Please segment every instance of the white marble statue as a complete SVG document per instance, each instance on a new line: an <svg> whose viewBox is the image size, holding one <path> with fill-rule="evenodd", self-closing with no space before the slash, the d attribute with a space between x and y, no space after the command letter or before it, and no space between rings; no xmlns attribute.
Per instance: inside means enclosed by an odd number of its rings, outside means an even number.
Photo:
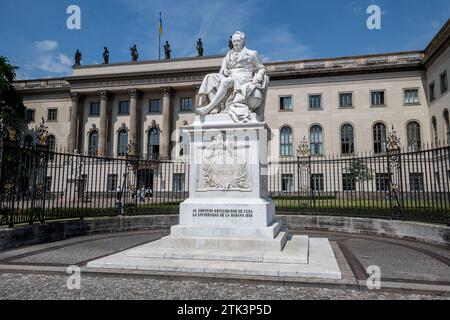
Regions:
<svg viewBox="0 0 450 320"><path fill-rule="evenodd" d="M197 111L199 115L205 115L219 113L228 113L235 122L242 123L254 120L264 122L264 112L266 95L269 82L269 78L266 74L266 70L259 57L256 51L249 50L245 46L245 42L246 38L244 33L237 31L232 37L233 49L229 51L223 61L219 74L210 74L206 76L199 90L199 105Z"/></svg>

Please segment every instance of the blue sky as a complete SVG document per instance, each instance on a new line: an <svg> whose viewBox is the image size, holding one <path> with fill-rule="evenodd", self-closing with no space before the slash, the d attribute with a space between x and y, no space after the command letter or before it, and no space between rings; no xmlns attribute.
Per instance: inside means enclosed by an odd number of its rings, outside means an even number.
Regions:
<svg viewBox="0 0 450 320"><path fill-rule="evenodd" d="M229 37L236 29L247 33L247 47L258 51L265 61L273 61L331 57L424 49L429 42L450 16L450 2L446 0L316 0L312 1L262 0L74 0L1 0L0 17L0 54L8 57L13 64L20 66L18 79L70 76L74 52L79 48L83 54L82 65L101 63L103 46L107 46L111 54L111 62L122 62L130 60L129 46L137 44L141 60L152 60L158 57L158 31L159 11L163 13L164 34L163 39L171 43L173 57L196 56L195 43L200 36L204 41L205 55L225 54ZM370 30L366 27L367 7L373 4L380 6L382 13L382 30ZM67 30L66 25L66 9L71 3L81 7L81 30Z"/></svg>

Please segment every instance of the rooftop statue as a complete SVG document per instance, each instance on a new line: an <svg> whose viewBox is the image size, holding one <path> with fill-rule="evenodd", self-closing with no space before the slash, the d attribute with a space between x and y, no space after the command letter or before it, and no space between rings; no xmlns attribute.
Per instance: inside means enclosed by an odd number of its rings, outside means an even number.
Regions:
<svg viewBox="0 0 450 320"><path fill-rule="evenodd" d="M132 62L137 62L138 60L139 55L138 54L137 46L135 45L132 47L130 47L130 50L132 58Z"/></svg>
<svg viewBox="0 0 450 320"><path fill-rule="evenodd" d="M104 61L104 64L109 64L109 51L107 47L104 47L103 57Z"/></svg>
<svg viewBox="0 0 450 320"><path fill-rule="evenodd" d="M232 37L233 49L229 51L223 61L219 74L210 74L205 77L199 91L199 105L197 111L198 114L203 115L222 113L228 113L235 122L242 123L254 120L264 122L264 112L267 89L269 84L269 78L266 73L266 70L259 57L256 51L249 50L245 46L245 42L246 38L244 33L237 31Z"/></svg>
<svg viewBox="0 0 450 320"><path fill-rule="evenodd" d="M170 60L171 58L171 49L169 44L167 40L164 46L163 46L165 53L165 58L166 60Z"/></svg>
<svg viewBox="0 0 450 320"><path fill-rule="evenodd" d="M81 66L82 55L80 51L77 48L77 50L74 57L75 61L74 67L75 66Z"/></svg>
<svg viewBox="0 0 450 320"><path fill-rule="evenodd" d="M196 47L198 54L199 57L202 57L204 52L203 44L201 38L199 38L197 42L197 46Z"/></svg>

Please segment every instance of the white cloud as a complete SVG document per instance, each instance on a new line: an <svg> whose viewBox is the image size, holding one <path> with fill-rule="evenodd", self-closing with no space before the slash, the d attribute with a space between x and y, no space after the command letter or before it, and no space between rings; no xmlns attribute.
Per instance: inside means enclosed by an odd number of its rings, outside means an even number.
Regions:
<svg viewBox="0 0 450 320"><path fill-rule="evenodd" d="M72 62L70 58L64 54L60 53L55 54L47 55L40 56L38 64L37 69L48 72L58 74L69 74L72 66Z"/></svg>
<svg viewBox="0 0 450 320"><path fill-rule="evenodd" d="M264 37L260 37L252 42L256 48L264 48L264 51L259 52L260 58L265 62L271 61L294 60L298 60L311 58L312 53L310 48L299 41L296 37L293 32L290 31L289 26L286 24L270 29L264 30Z"/></svg>
<svg viewBox="0 0 450 320"><path fill-rule="evenodd" d="M56 49L58 48L58 42L53 40L44 40L42 41L38 41L30 42L26 50L28 54L21 64L18 74L18 79L40 78L71 75L73 61L65 54Z"/></svg>
<svg viewBox="0 0 450 320"><path fill-rule="evenodd" d="M38 50L43 51L51 51L57 48L58 47L58 43L57 41L49 40L45 40L41 41L37 41L35 42L35 46Z"/></svg>

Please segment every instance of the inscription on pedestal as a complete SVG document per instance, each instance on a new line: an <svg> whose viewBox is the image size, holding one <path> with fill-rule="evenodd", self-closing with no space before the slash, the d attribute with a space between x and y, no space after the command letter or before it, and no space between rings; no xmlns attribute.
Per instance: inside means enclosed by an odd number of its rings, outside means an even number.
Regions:
<svg viewBox="0 0 450 320"><path fill-rule="evenodd" d="M253 218L253 210L249 209L193 209L192 212L192 216L195 217L207 217L232 218Z"/></svg>

